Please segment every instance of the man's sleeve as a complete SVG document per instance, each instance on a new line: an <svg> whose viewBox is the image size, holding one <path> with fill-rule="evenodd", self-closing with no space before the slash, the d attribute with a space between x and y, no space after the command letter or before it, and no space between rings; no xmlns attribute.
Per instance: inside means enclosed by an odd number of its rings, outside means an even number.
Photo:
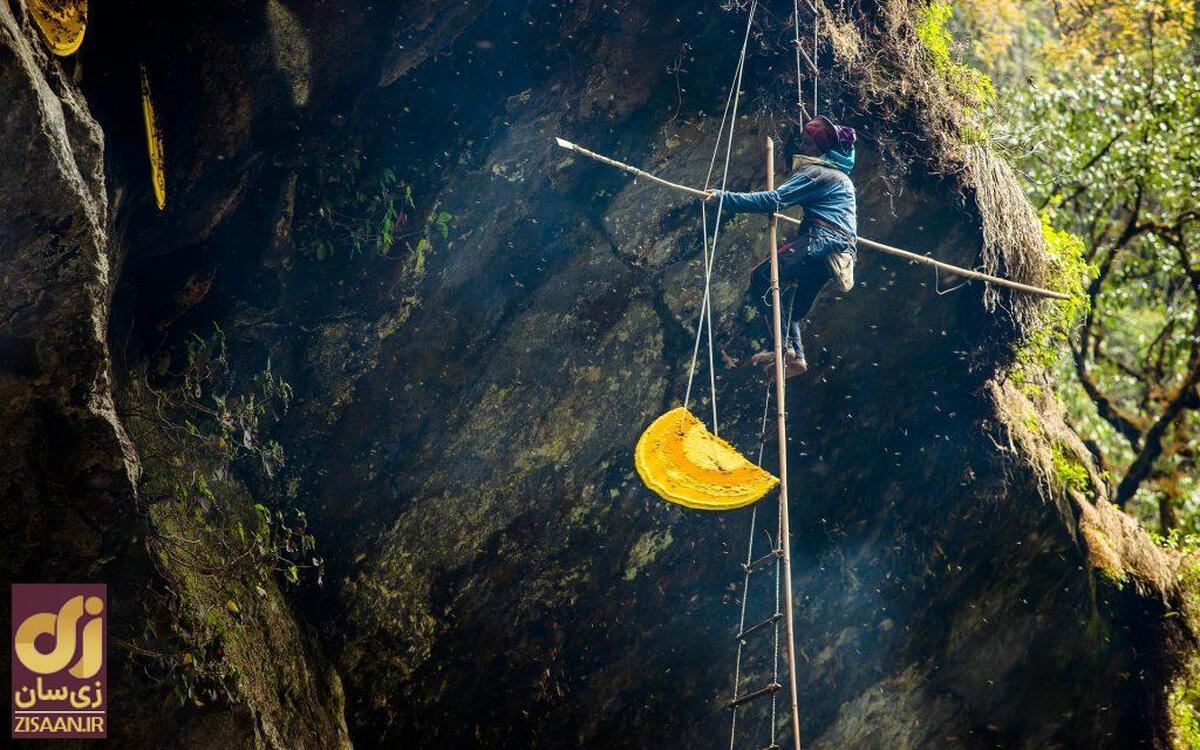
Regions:
<svg viewBox="0 0 1200 750"><path fill-rule="evenodd" d="M768 213L804 203L813 192L815 181L803 171L794 175L776 190L752 192L728 192L718 191L718 198L723 197L723 210L734 213Z"/></svg>

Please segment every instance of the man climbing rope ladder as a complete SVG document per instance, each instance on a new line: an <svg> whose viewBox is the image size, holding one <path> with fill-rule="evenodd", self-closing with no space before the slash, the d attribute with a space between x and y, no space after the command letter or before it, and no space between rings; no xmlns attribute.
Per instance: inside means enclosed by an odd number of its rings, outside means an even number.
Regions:
<svg viewBox="0 0 1200 750"><path fill-rule="evenodd" d="M793 311L785 342L785 376L789 378L808 371L801 339L802 324L831 278L843 293L852 290L856 248L856 198L854 185L848 175L854 164L855 131L819 116L803 125L798 155L793 158L794 175L775 190L743 193L715 190L706 191L705 202L722 201L723 210L732 213L747 212L768 213L799 205L804 209L804 218L795 239L779 247L779 279L781 285L794 284ZM757 308L772 335L770 312L770 266L768 258L756 266L751 275L751 291ZM774 366L774 351L770 349L753 355L750 364Z"/></svg>

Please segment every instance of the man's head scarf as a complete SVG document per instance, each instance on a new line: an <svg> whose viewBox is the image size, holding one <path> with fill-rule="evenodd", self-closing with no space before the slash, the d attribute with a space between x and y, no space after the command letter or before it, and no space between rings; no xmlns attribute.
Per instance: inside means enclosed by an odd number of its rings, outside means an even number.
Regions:
<svg viewBox="0 0 1200 750"><path fill-rule="evenodd" d="M853 128L835 124L828 118L821 115L808 121L803 127L803 131L823 153L831 151L840 151L846 153L852 150L856 141L856 134Z"/></svg>

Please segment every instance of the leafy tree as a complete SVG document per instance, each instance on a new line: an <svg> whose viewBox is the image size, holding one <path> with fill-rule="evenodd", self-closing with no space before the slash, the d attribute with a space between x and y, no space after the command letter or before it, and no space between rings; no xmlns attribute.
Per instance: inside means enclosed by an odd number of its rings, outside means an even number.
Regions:
<svg viewBox="0 0 1200 750"><path fill-rule="evenodd" d="M1148 520L1155 519L1161 531L1200 529L1200 483L1196 476L1200 435L1200 79L1194 70L1197 52L1193 5L1178 0L1010 1L995 5L968 1L960 14L963 28L997 24L973 49L994 76L1011 76L1018 70L1025 79L1002 85L993 132L1028 178L1029 195L1054 227L1082 237L1086 259L1099 271L1087 290L1091 306L1071 340L1061 394L1081 432L1114 481L1116 502Z"/></svg>

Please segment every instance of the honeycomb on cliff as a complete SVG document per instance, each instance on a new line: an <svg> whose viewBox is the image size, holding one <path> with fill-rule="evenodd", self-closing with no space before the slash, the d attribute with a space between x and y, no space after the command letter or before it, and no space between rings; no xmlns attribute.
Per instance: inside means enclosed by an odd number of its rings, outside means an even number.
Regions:
<svg viewBox="0 0 1200 750"><path fill-rule="evenodd" d="M152 186L156 204L160 211L165 208L166 191L165 159L162 135L160 131L151 93L149 81L145 66L141 66L140 79L143 119L146 134Z"/></svg>
<svg viewBox="0 0 1200 750"><path fill-rule="evenodd" d="M635 466L645 485L666 500L689 508L705 510L729 510L743 507L760 499L778 484L778 479L749 460L726 441L713 434L685 407L677 407L660 416L644 431L635 448Z"/></svg>
<svg viewBox="0 0 1200 750"><path fill-rule="evenodd" d="M59 56L68 56L75 53L81 45L86 30L88 7L87 0L29 0L28 9L52 52Z"/></svg>

